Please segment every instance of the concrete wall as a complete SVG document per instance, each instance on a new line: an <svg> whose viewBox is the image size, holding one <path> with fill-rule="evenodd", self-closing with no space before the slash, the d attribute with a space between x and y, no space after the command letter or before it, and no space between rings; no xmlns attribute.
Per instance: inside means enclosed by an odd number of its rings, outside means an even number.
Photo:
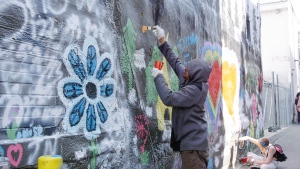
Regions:
<svg viewBox="0 0 300 169"><path fill-rule="evenodd" d="M264 2L267 0L262 0L260 6L261 10L262 24L261 28L262 34L261 40L262 42L261 48L264 78L267 82L272 82L272 71L278 76L280 86L290 87L292 82L292 94L294 98L299 88L299 81L296 79L299 79L299 63L294 61L295 59L298 60L298 50L297 35L298 31L297 26L297 19L294 12L290 1L282 1Z"/></svg>
<svg viewBox="0 0 300 169"><path fill-rule="evenodd" d="M198 57L208 60L214 65L209 81L210 88L206 103L210 152L209 168L229 168L234 166L239 158L252 148L247 145L239 150L237 140L239 136L249 135L253 137L263 136L263 116L261 99L262 73L260 50L260 16L256 1L240 0L221 1L217 0L197 1L183 0L103 1L68 1L57 1L39 0L21 1L5 1L0 4L0 45L0 152L10 159L10 163L14 168L35 167L38 157L44 155L62 155L64 162L64 168L181 168L180 155L172 151L169 146L171 117L172 108L164 106L157 94L151 75L152 66L155 60L162 60L166 63L163 68L164 75L172 89L178 89L178 80L158 50L156 37L149 31L142 34L141 25L160 25L165 30L168 41L183 63Z"/></svg>
<svg viewBox="0 0 300 169"><path fill-rule="evenodd" d="M285 86L289 86L291 79L289 75L291 71L289 70L290 64L290 60L294 59L290 55L289 38L287 9L278 9L278 11L273 10L269 11L262 11L262 30L263 34L262 39L262 49L261 47L263 57L262 58L264 74L264 79L269 82L272 82L272 71L280 76L280 81L285 83ZM277 18L275 21L274 17ZM275 33L277 35L274 37Z"/></svg>

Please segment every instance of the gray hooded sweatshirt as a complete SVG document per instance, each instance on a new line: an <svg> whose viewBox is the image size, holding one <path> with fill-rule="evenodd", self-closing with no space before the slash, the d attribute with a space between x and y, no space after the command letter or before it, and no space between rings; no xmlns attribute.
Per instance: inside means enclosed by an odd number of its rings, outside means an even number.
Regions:
<svg viewBox="0 0 300 169"><path fill-rule="evenodd" d="M163 103L167 106L173 107L172 112L172 125L171 146L174 151L194 150L203 151L208 151L208 138L207 123L205 114L204 103L205 103L209 87L207 82L212 69L209 63L203 60L198 58L191 61L187 62L189 77L189 82L186 83L183 77L185 66L181 63L179 59L173 52L167 42L166 42L158 47L178 77L180 87L178 91L172 91L168 86L163 75L158 73L154 80L157 91Z"/></svg>

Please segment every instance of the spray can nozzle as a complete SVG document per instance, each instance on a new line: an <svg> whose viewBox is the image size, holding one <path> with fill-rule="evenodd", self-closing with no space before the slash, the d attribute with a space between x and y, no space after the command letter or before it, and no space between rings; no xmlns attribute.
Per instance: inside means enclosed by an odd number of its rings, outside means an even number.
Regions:
<svg viewBox="0 0 300 169"><path fill-rule="evenodd" d="M148 30L156 30L157 29L156 26L142 26L142 32L144 33Z"/></svg>

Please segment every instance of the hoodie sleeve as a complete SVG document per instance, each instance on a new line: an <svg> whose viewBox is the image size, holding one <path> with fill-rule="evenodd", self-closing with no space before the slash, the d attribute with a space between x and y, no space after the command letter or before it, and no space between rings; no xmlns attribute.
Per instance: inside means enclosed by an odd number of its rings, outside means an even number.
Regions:
<svg viewBox="0 0 300 169"><path fill-rule="evenodd" d="M168 86L163 75L161 74L159 74L154 80L158 94L162 101L166 106L179 107L190 107L197 103L199 98L199 93L197 92L195 92L195 90L199 90L196 86L192 85L187 85L189 86L184 87L177 91L172 91Z"/></svg>
<svg viewBox="0 0 300 169"><path fill-rule="evenodd" d="M181 85L184 81L183 74L185 70L185 66L181 63L179 59L172 50L166 40L166 42L159 46L159 48L161 52L165 57L169 64L172 68L176 74L179 79Z"/></svg>

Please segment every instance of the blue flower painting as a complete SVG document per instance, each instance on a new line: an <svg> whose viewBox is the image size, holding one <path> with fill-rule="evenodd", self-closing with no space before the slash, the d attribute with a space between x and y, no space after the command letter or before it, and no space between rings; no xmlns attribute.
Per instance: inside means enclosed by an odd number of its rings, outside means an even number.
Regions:
<svg viewBox="0 0 300 169"><path fill-rule="evenodd" d="M92 38L87 38L83 45L83 50L82 52L78 46L74 45L67 47L63 55L63 61L70 76L59 81L58 86L58 95L68 110L64 119L64 126L67 131L73 133L77 133L81 131L84 131L86 138L91 139L100 134L100 124L104 124L108 119L110 110L109 105L115 98L115 89L116 85L115 81L111 76L113 72L113 58L111 54L107 53L99 54L99 49L96 40Z"/></svg>

